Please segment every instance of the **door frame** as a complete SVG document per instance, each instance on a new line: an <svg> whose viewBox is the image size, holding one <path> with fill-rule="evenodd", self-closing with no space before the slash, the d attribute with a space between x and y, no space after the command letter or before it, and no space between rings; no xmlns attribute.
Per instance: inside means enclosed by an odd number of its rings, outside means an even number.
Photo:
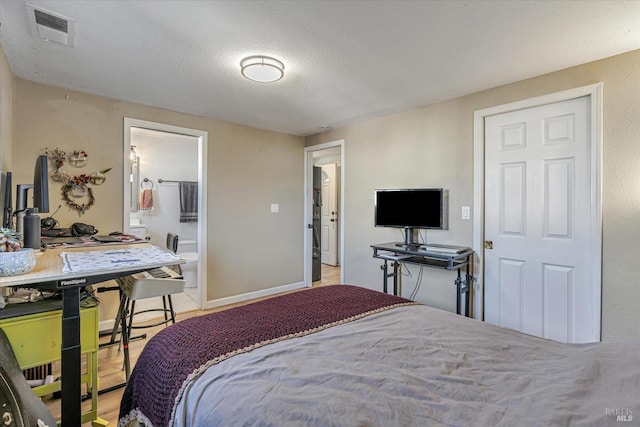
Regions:
<svg viewBox="0 0 640 427"><path fill-rule="evenodd" d="M313 217L312 206L313 184L313 152L338 147L340 148L340 197L338 214L339 228L339 248L340 282L344 283L345 266L344 261L344 232L345 228L344 215L345 209L344 205L345 195L345 159L344 140L337 140L304 148L304 234L304 283L306 287L312 287L312 231Z"/></svg>
<svg viewBox="0 0 640 427"><path fill-rule="evenodd" d="M187 128L125 117L123 129L123 159L128 159L131 147L131 128L135 127L164 132L192 136L198 139L198 235L204 237L205 241L198 240L197 284L200 294L199 309L204 309L207 304L206 276L207 272L207 247L206 243L207 229L207 197L207 156L208 132L200 130ZM129 214L125 215L125 207L130 204L129 169L123 166L123 206L122 229L126 234L130 231Z"/></svg>
<svg viewBox="0 0 640 427"><path fill-rule="evenodd" d="M594 282L590 284L593 312L591 316L590 332L594 341L600 341L601 323L602 269L602 155L603 83L594 84L479 110L474 112L474 209L473 232L473 246L477 259L476 269L477 273L473 291L474 303L474 318L484 320L484 195L485 191L484 174L485 131L484 126L485 117L559 102L585 96L590 96L591 168L595 172L591 178L591 231L593 252L590 264L592 269L591 276Z"/></svg>

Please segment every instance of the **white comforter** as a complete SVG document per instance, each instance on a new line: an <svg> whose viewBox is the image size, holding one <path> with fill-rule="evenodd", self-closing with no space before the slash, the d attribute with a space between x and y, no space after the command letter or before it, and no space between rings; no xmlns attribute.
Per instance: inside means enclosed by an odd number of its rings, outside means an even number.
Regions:
<svg viewBox="0 0 640 427"><path fill-rule="evenodd" d="M622 421L640 422L640 344L610 344L566 345L532 337L420 305L397 308L306 336L278 342L231 358L212 367L186 388L174 418L179 426L238 426L253 425L276 426L418 426L438 425L461 426L491 426L618 425Z"/></svg>

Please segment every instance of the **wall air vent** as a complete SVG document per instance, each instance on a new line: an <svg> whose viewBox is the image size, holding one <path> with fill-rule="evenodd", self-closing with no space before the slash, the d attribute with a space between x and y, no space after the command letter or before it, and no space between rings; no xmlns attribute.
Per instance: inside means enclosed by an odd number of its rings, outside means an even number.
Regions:
<svg viewBox="0 0 640 427"><path fill-rule="evenodd" d="M33 35L42 39L49 41L54 42L73 47L75 42L75 20L57 13L43 9L27 3L26 5L28 17Z"/></svg>

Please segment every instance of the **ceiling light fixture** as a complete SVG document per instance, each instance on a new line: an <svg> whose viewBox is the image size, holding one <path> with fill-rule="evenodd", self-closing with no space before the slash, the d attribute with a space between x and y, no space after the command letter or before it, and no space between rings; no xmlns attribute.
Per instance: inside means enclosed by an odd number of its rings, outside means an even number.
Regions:
<svg viewBox="0 0 640 427"><path fill-rule="evenodd" d="M284 64L280 61L274 58L266 56L250 56L245 58L240 62L241 72L244 77L253 81L264 83L277 81L283 78L284 74Z"/></svg>

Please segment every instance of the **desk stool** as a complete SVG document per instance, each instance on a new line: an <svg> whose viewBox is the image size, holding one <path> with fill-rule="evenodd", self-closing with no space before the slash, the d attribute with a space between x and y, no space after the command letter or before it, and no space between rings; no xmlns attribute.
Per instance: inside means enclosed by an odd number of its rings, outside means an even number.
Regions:
<svg viewBox="0 0 640 427"><path fill-rule="evenodd" d="M183 292L185 283L181 276L176 279L157 279L141 280L133 276L127 276L117 280L120 286L121 297L115 324L112 333L112 342L115 342L115 336L119 327L121 326L121 333L127 333L127 343L132 339L131 334L133 329L142 329L154 327L170 323L175 324L175 313L171 299L171 295ZM148 312L162 312L165 318L151 324L139 325L133 325L134 315ZM136 301L156 297L162 297L163 307L143 310L136 312L135 307ZM168 233L167 240L167 248L175 253L177 246L178 236L173 233ZM125 377L128 382L130 374L128 344L123 346L125 359Z"/></svg>

